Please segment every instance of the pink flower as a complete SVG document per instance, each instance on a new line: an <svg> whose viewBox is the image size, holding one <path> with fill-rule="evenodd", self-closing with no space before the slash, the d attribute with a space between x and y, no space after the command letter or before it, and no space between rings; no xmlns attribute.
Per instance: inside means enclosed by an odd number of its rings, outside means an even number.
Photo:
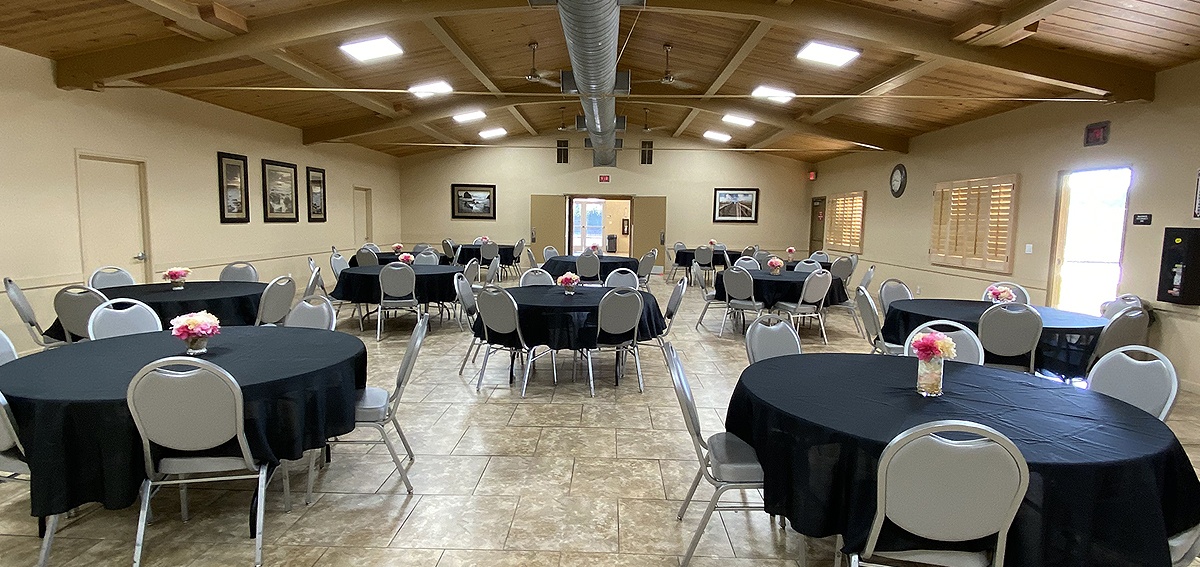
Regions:
<svg viewBox="0 0 1200 567"><path fill-rule="evenodd" d="M184 279L190 275L191 271L189 268L183 267L172 267L163 273L163 279L173 281Z"/></svg>
<svg viewBox="0 0 1200 567"><path fill-rule="evenodd" d="M784 266L784 262L778 257L772 256L767 262L767 266L774 269L777 268L781 268Z"/></svg>
<svg viewBox="0 0 1200 567"><path fill-rule="evenodd" d="M480 239L483 243L489 242L489 238L486 236L481 236Z"/></svg>
<svg viewBox="0 0 1200 567"><path fill-rule="evenodd" d="M1016 297L1011 288L1002 285L998 286L993 286L987 287L987 294L992 301L1006 302L1014 301Z"/></svg>
<svg viewBox="0 0 1200 567"><path fill-rule="evenodd" d="M398 256L398 261L407 264L411 264L415 261L415 257L409 253L403 253Z"/></svg>
<svg viewBox="0 0 1200 567"><path fill-rule="evenodd" d="M712 246L717 244L717 241L714 239L710 239L709 241L709 245Z"/></svg>
<svg viewBox="0 0 1200 567"><path fill-rule="evenodd" d="M392 248L394 252L398 253L402 251L404 247L401 243L396 243L392 245Z"/></svg>
<svg viewBox="0 0 1200 567"><path fill-rule="evenodd" d="M956 355L955 345L952 339L937 331L918 335L911 344L912 349L916 354L919 360L926 362L936 357L945 358L954 358Z"/></svg>
<svg viewBox="0 0 1200 567"><path fill-rule="evenodd" d="M578 284L580 280L579 276L571 272L566 272L561 276L557 279L557 283L562 286L573 286Z"/></svg>
<svg viewBox="0 0 1200 567"><path fill-rule="evenodd" d="M796 248L794 247L790 247L790 246L786 248L786 253L790 255L795 254L796 250Z"/></svg>
<svg viewBox="0 0 1200 567"><path fill-rule="evenodd" d="M201 311L180 316L170 320L172 335L183 340L214 336L220 333L220 325L218 319L206 311Z"/></svg>

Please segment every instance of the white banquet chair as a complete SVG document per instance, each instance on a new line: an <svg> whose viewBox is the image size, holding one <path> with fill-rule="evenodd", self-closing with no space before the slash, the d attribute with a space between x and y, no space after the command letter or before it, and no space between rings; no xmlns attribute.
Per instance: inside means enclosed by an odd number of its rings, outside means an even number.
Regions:
<svg viewBox="0 0 1200 567"><path fill-rule="evenodd" d="M685 276L678 281L668 301L664 316L666 322L666 326L661 334L653 337L643 337L639 339L641 343L657 347L662 351L665 357L665 349L667 337L669 336L673 323L677 315L687 288L687 279Z"/></svg>
<svg viewBox="0 0 1200 567"><path fill-rule="evenodd" d="M1112 300L1105 302L1101 305L1101 312L1103 317L1110 319L1128 307L1143 307L1143 303L1140 297L1134 294L1122 294Z"/></svg>
<svg viewBox="0 0 1200 567"><path fill-rule="evenodd" d="M369 242L362 245L361 247L372 251L376 253L381 252L381 248L376 244L372 242Z"/></svg>
<svg viewBox="0 0 1200 567"><path fill-rule="evenodd" d="M818 261L810 259L803 259L794 266L792 270L795 272L804 272L811 273L822 268Z"/></svg>
<svg viewBox="0 0 1200 567"><path fill-rule="evenodd" d="M283 321L290 311L296 290L296 282L289 276L280 276L275 278L270 282L261 294L259 308L255 324L256 326L269 325L277 325Z"/></svg>
<svg viewBox="0 0 1200 567"><path fill-rule="evenodd" d="M588 250L577 256L576 267L576 272L583 284L589 283L596 284L600 283L600 274L601 264L598 255L590 250Z"/></svg>
<svg viewBox="0 0 1200 567"><path fill-rule="evenodd" d="M336 312L331 302L326 296L311 294L302 298L296 305L292 307L287 316L282 322L282 326L303 328L320 329L334 331L336 324Z"/></svg>
<svg viewBox="0 0 1200 567"><path fill-rule="evenodd" d="M218 281L251 282L255 282L259 281L259 274L252 264L242 261L238 261L227 264L220 273Z"/></svg>
<svg viewBox="0 0 1200 567"><path fill-rule="evenodd" d="M524 377L521 395L525 396L530 373L535 360L553 351L548 348L540 354L535 354L536 345L529 345L525 340L520 328L517 305L515 300L508 291L501 287L490 284L483 288L476 300L478 315L482 320L485 338L479 348L484 348L484 359L478 374L477 391L481 391L488 361L493 352L503 350L524 358Z"/></svg>
<svg viewBox="0 0 1200 567"><path fill-rule="evenodd" d="M67 344L66 342L47 336L37 319L35 311L20 287L10 278L5 277L4 282L5 292L22 322L36 344L46 350Z"/></svg>
<svg viewBox="0 0 1200 567"><path fill-rule="evenodd" d="M560 255L558 250L553 246L546 246L543 250L543 263L549 260L550 258L555 257Z"/></svg>
<svg viewBox="0 0 1200 567"><path fill-rule="evenodd" d="M30 482L30 471L27 464L24 448L19 439L17 432L17 426L6 398L0 392L0 481L6 482L15 481ZM60 515L54 515L47 518L46 524L37 566L46 567L49 563L49 557L55 534L58 528ZM0 333L0 338L8 339Z"/></svg>
<svg viewBox="0 0 1200 567"><path fill-rule="evenodd" d="M640 289L649 292L649 283L653 274L653 270L657 262L658 248L653 248L640 258L637 271L637 275L639 282Z"/></svg>
<svg viewBox="0 0 1200 567"><path fill-rule="evenodd" d="M378 252L370 249L364 247L358 250L354 256L359 267L379 265Z"/></svg>
<svg viewBox="0 0 1200 567"><path fill-rule="evenodd" d="M904 346L904 356L916 356L912 349L912 344L920 334L936 331L942 332L955 343L956 356L952 360L959 362L980 365L984 364L984 348L977 335L967 327L958 322L947 320L934 320L918 326L907 337ZM948 327L954 330L940 330L936 327Z"/></svg>
<svg viewBox="0 0 1200 567"><path fill-rule="evenodd" d="M639 392L644 392L644 383L640 361L638 330L644 308L644 301L640 292L636 288L620 287L609 291L600 300L597 318L598 333L595 351L600 352L606 349L612 349L616 354L617 366L616 371L618 379L623 376L628 354L633 353L638 381ZM589 382L592 397L595 397L591 351L584 350L584 354L588 364Z"/></svg>
<svg viewBox="0 0 1200 567"><path fill-rule="evenodd" d="M903 353L904 349L903 345L888 343L883 339L879 314L873 299L865 287L859 285L855 293L855 299L859 314L863 324L863 329L867 339L872 348L871 352L887 355L898 355Z"/></svg>
<svg viewBox="0 0 1200 567"><path fill-rule="evenodd" d="M158 332L163 330L162 322L158 314L146 304L138 300L126 298L118 298L105 301L95 308L89 317L87 324L88 339L93 340L136 334Z"/></svg>
<svg viewBox="0 0 1200 567"><path fill-rule="evenodd" d="M989 366L1033 374L1035 372L1036 352L1043 329L1042 319L1039 313L1027 304L1014 302L993 305L981 315L978 325L978 336L986 351L1002 357L1028 356L1029 361L1027 366L1020 366L997 363L988 363Z"/></svg>
<svg viewBox="0 0 1200 567"><path fill-rule="evenodd" d="M89 278L88 286L97 289L101 289L120 286L133 285L137 284L131 273L124 269L116 266L104 266L94 271Z"/></svg>
<svg viewBox="0 0 1200 567"><path fill-rule="evenodd" d="M734 262L734 266L747 270L761 270L762 268L760 261L750 256L741 256Z"/></svg>
<svg viewBox="0 0 1200 567"><path fill-rule="evenodd" d="M1087 376L1088 389L1116 398L1148 412L1165 422L1171 410L1178 391L1179 381L1174 366L1164 354L1147 346L1127 345L1113 350L1099 359ZM1151 360L1138 360L1129 355L1135 354Z"/></svg>
<svg viewBox="0 0 1200 567"><path fill-rule="evenodd" d="M725 304L725 301L717 299L714 290L710 290L707 286L702 269L698 263L693 261L691 272L691 278L693 283L699 286L701 296L705 303L700 315L694 327L697 331L703 321L708 310L713 304L721 305Z"/></svg>
<svg viewBox="0 0 1200 567"><path fill-rule="evenodd" d="M539 285L546 285L551 286L555 284L553 276L541 268L531 268L522 275L519 281L519 287Z"/></svg>
<svg viewBox="0 0 1200 567"><path fill-rule="evenodd" d="M2 331L0 331L0 365L2 365L17 359L18 358L18 354L14 345L8 336Z"/></svg>
<svg viewBox="0 0 1200 567"><path fill-rule="evenodd" d="M775 303L774 310L788 314L797 326L800 319L817 319L824 344L828 344L824 320L825 308L824 303L833 280L831 273L827 270L819 269L807 275L802 288L800 301L795 303L779 301Z"/></svg>
<svg viewBox="0 0 1200 567"><path fill-rule="evenodd" d="M791 324L785 319L776 315L767 314L758 318L748 326L745 337L745 345L749 363L753 364L764 359L803 353L799 336Z"/></svg>
<svg viewBox="0 0 1200 567"><path fill-rule="evenodd" d="M414 261L414 265L439 265L440 261L440 256L430 247L421 252L416 254Z"/></svg>
<svg viewBox="0 0 1200 567"><path fill-rule="evenodd" d="M75 341L75 337L88 337L88 321L93 311L108 299L102 292L90 287L79 285L69 285L59 290L54 299L54 308L65 334L67 344Z"/></svg>
<svg viewBox="0 0 1200 567"><path fill-rule="evenodd" d="M735 266L723 272L724 281L726 292L726 309L718 336L722 337L726 321L739 314L744 321L745 313L749 311L755 312L755 318L760 317L765 307L764 302L755 300L753 278L746 270Z"/></svg>
<svg viewBox="0 0 1200 567"><path fill-rule="evenodd" d="M826 251L819 250L812 253L809 258L815 261L820 262L830 262L830 257Z"/></svg>
<svg viewBox="0 0 1200 567"><path fill-rule="evenodd" d="M412 267L402 262L392 262L382 268L379 279L380 285L380 302L376 312L377 329L376 340L380 342L384 325L388 312L409 311L419 317L419 305L418 300L415 296L415 273Z"/></svg>
<svg viewBox="0 0 1200 567"><path fill-rule="evenodd" d="M640 285L638 274L627 268L618 268L609 273L604 282L604 287L621 287L637 289Z"/></svg>
<svg viewBox="0 0 1200 567"><path fill-rule="evenodd" d="M900 300L906 300L913 299L914 297L909 287L901 280L894 278L890 278L881 283L879 291L880 306L882 310L883 315L886 316L892 302Z"/></svg>

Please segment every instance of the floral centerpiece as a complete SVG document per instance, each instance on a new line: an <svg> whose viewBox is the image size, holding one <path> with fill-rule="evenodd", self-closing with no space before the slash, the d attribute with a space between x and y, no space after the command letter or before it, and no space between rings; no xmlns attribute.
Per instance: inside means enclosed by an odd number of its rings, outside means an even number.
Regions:
<svg viewBox="0 0 1200 567"><path fill-rule="evenodd" d="M599 255L601 254L601 250L598 244L593 244L589 246L589 250L594 254Z"/></svg>
<svg viewBox="0 0 1200 567"><path fill-rule="evenodd" d="M785 265L784 261L776 256L772 256L767 260L766 264L770 271L772 275L779 275Z"/></svg>
<svg viewBox="0 0 1200 567"><path fill-rule="evenodd" d="M488 236L484 235L479 238L481 243L485 243L489 242L489 240Z"/></svg>
<svg viewBox="0 0 1200 567"><path fill-rule="evenodd" d="M789 261L793 260L796 249L795 247L790 246L786 248L786 252L788 256Z"/></svg>
<svg viewBox="0 0 1200 567"><path fill-rule="evenodd" d="M394 252L396 253L400 253L404 248L403 244L401 243L394 243L391 247Z"/></svg>
<svg viewBox="0 0 1200 567"><path fill-rule="evenodd" d="M924 397L934 397L942 395L943 370L945 358L954 358L956 354L954 341L943 333L937 331L918 335L911 344L911 348L918 358L917 391Z"/></svg>
<svg viewBox="0 0 1200 567"><path fill-rule="evenodd" d="M411 265L415 260L414 254L409 253L403 253L398 255L397 260L400 262Z"/></svg>
<svg viewBox="0 0 1200 567"><path fill-rule="evenodd" d="M580 280L579 276L572 272L569 271L558 277L557 284L563 287L566 295L573 295L575 292L575 287L579 284Z"/></svg>
<svg viewBox="0 0 1200 567"><path fill-rule="evenodd" d="M172 335L184 341L188 347L186 354L194 356L207 353L207 342L209 338L220 333L220 323L217 317L205 311L201 311L178 316L170 321Z"/></svg>
<svg viewBox="0 0 1200 567"><path fill-rule="evenodd" d="M172 267L163 273L163 279L171 282L172 288L178 290L183 289L186 278L190 275L191 271L188 267Z"/></svg>
<svg viewBox="0 0 1200 567"><path fill-rule="evenodd" d="M709 241L709 245L711 246L715 246L717 243L718 242L714 239L710 239Z"/></svg>
<svg viewBox="0 0 1200 567"><path fill-rule="evenodd" d="M993 303L1006 303L1014 301L1016 297L1012 289L1007 286L1001 285L1000 286L992 285L987 288L986 293L987 297L990 298Z"/></svg>

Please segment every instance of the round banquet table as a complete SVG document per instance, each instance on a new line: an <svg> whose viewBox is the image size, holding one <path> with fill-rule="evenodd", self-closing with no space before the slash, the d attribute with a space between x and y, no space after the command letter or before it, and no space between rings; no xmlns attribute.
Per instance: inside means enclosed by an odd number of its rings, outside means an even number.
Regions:
<svg viewBox="0 0 1200 567"><path fill-rule="evenodd" d="M588 286L577 286L575 295L567 296L560 286L526 286L507 289L517 303L521 332L527 345L545 345L555 350L574 350L595 348L598 341L598 316L599 304L604 295L615 288ZM654 295L640 291L643 299L643 311L637 334L639 341L660 335L666 329L666 323ZM482 320L477 319L473 328L474 335L481 339L485 338ZM498 341L509 345L508 339L515 340L515 334ZM606 337L607 342L621 337Z"/></svg>
<svg viewBox="0 0 1200 567"><path fill-rule="evenodd" d="M384 265L398 261L398 258L401 253L391 252L380 252L375 254L379 260L379 264ZM449 265L451 260L439 252L439 263L445 265ZM358 267L358 264L356 256L351 256L348 263L350 267Z"/></svg>
<svg viewBox="0 0 1200 567"><path fill-rule="evenodd" d="M84 342L27 356L0 366L0 390L10 402L31 471L31 505L33 517L64 513L87 502L98 502L110 509L126 508L136 501L145 472L141 439L126 405L126 390L133 376L145 365L163 357L182 355L186 346L165 331ZM348 334L320 330L278 327L227 327L209 341L208 353L199 357L227 369L241 386L245 410L245 432L254 458L271 463L302 458L304 451L324 447L327 439L353 431L356 399L366 383L367 353L361 340Z"/></svg>
<svg viewBox="0 0 1200 567"><path fill-rule="evenodd" d="M1088 363L1094 350L1095 343L1107 321L1102 317L1060 310L1042 306L1032 306L1043 318L1043 330L1036 354L1035 367L1045 372L1069 378L1086 376ZM913 299L894 301L888 308L882 330L884 340L896 344L903 344L909 333L919 325L937 319L945 319L959 322L977 333L979 319L985 311L994 305L989 301L946 299ZM986 353L986 362L1026 365L1029 357L1006 358Z"/></svg>
<svg viewBox="0 0 1200 567"><path fill-rule="evenodd" d="M253 325L256 320L261 295L267 284L258 282L209 281L187 281L183 290L173 290L170 283L143 284L109 287L98 290L110 299L121 298L135 299L145 303L159 315L164 328L169 328L171 319L183 314L205 310L217 317L223 326L242 326ZM63 341L65 337L60 321L55 320L45 334Z"/></svg>
<svg viewBox="0 0 1200 567"><path fill-rule="evenodd" d="M809 273L805 272L783 271L777 276L765 270L748 270L754 281L754 299L763 302L766 309L770 309L779 301L796 303L800 300L804 282ZM844 284L839 278L833 277L829 290L826 295L825 300L826 305L840 304L848 300ZM724 272L716 273L714 285L717 300L724 301L726 297L726 293L723 280Z"/></svg>
<svg viewBox="0 0 1200 567"><path fill-rule="evenodd" d="M603 280L613 271L619 268L627 268L637 273L639 260L631 257L611 255L599 255L600 265L599 279ZM556 279L568 271L577 273L577 265L578 255L571 255L567 256L554 256L545 261L541 268L547 271Z"/></svg>
<svg viewBox="0 0 1200 567"><path fill-rule="evenodd" d="M691 249L683 249L674 252L675 256L675 264L681 266L690 267L695 259L695 248ZM713 266L726 266L725 257L720 251L714 250L713 261ZM741 251L727 250L726 252L731 263L737 261L741 256Z"/></svg>
<svg viewBox="0 0 1200 567"><path fill-rule="evenodd" d="M803 259L798 260L785 260L785 266L787 270L794 270L796 266L800 264ZM832 265L832 262L818 262L821 268L824 269L829 270Z"/></svg>
<svg viewBox="0 0 1200 567"><path fill-rule="evenodd" d="M863 550L875 512L878 458L892 438L911 427L934 420L955 419L975 421L996 429L1014 441L1029 463L1030 486L1009 533L1006 566L1170 565L1167 539L1200 523L1200 483L1182 446L1165 424L1146 412L1104 395L1020 373L946 361L944 396L926 399L915 393L916 358L851 354L806 354L774 358L751 365L742 374L730 400L726 429L754 446L764 471L764 497L767 513L786 516L797 530L814 538L842 534L848 551ZM879 551L946 548L945 544L926 541L887 522L879 539ZM960 544L957 549L987 549L991 543L982 540ZM937 487L930 487L930 498L936 498Z"/></svg>
<svg viewBox="0 0 1200 567"><path fill-rule="evenodd" d="M338 279L337 285L330 295L336 299L358 304L377 304L381 301L379 277L384 265L345 268ZM432 265L414 265L415 281L414 293L420 303L454 302L458 297L454 285L454 274L463 272L463 266Z"/></svg>
<svg viewBox="0 0 1200 567"><path fill-rule="evenodd" d="M459 255L458 262L464 265L473 259L482 262L481 253L481 244L462 244ZM510 265L514 264L514 251L515 245L498 245L501 264Z"/></svg>

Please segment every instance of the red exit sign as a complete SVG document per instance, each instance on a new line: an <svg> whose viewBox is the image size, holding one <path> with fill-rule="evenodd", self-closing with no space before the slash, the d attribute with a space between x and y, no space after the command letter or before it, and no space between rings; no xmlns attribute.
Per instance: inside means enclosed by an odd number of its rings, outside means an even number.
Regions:
<svg viewBox="0 0 1200 567"><path fill-rule="evenodd" d="M599 175L599 182L602 183L606 183L610 182L610 176L608 175Z"/></svg>

